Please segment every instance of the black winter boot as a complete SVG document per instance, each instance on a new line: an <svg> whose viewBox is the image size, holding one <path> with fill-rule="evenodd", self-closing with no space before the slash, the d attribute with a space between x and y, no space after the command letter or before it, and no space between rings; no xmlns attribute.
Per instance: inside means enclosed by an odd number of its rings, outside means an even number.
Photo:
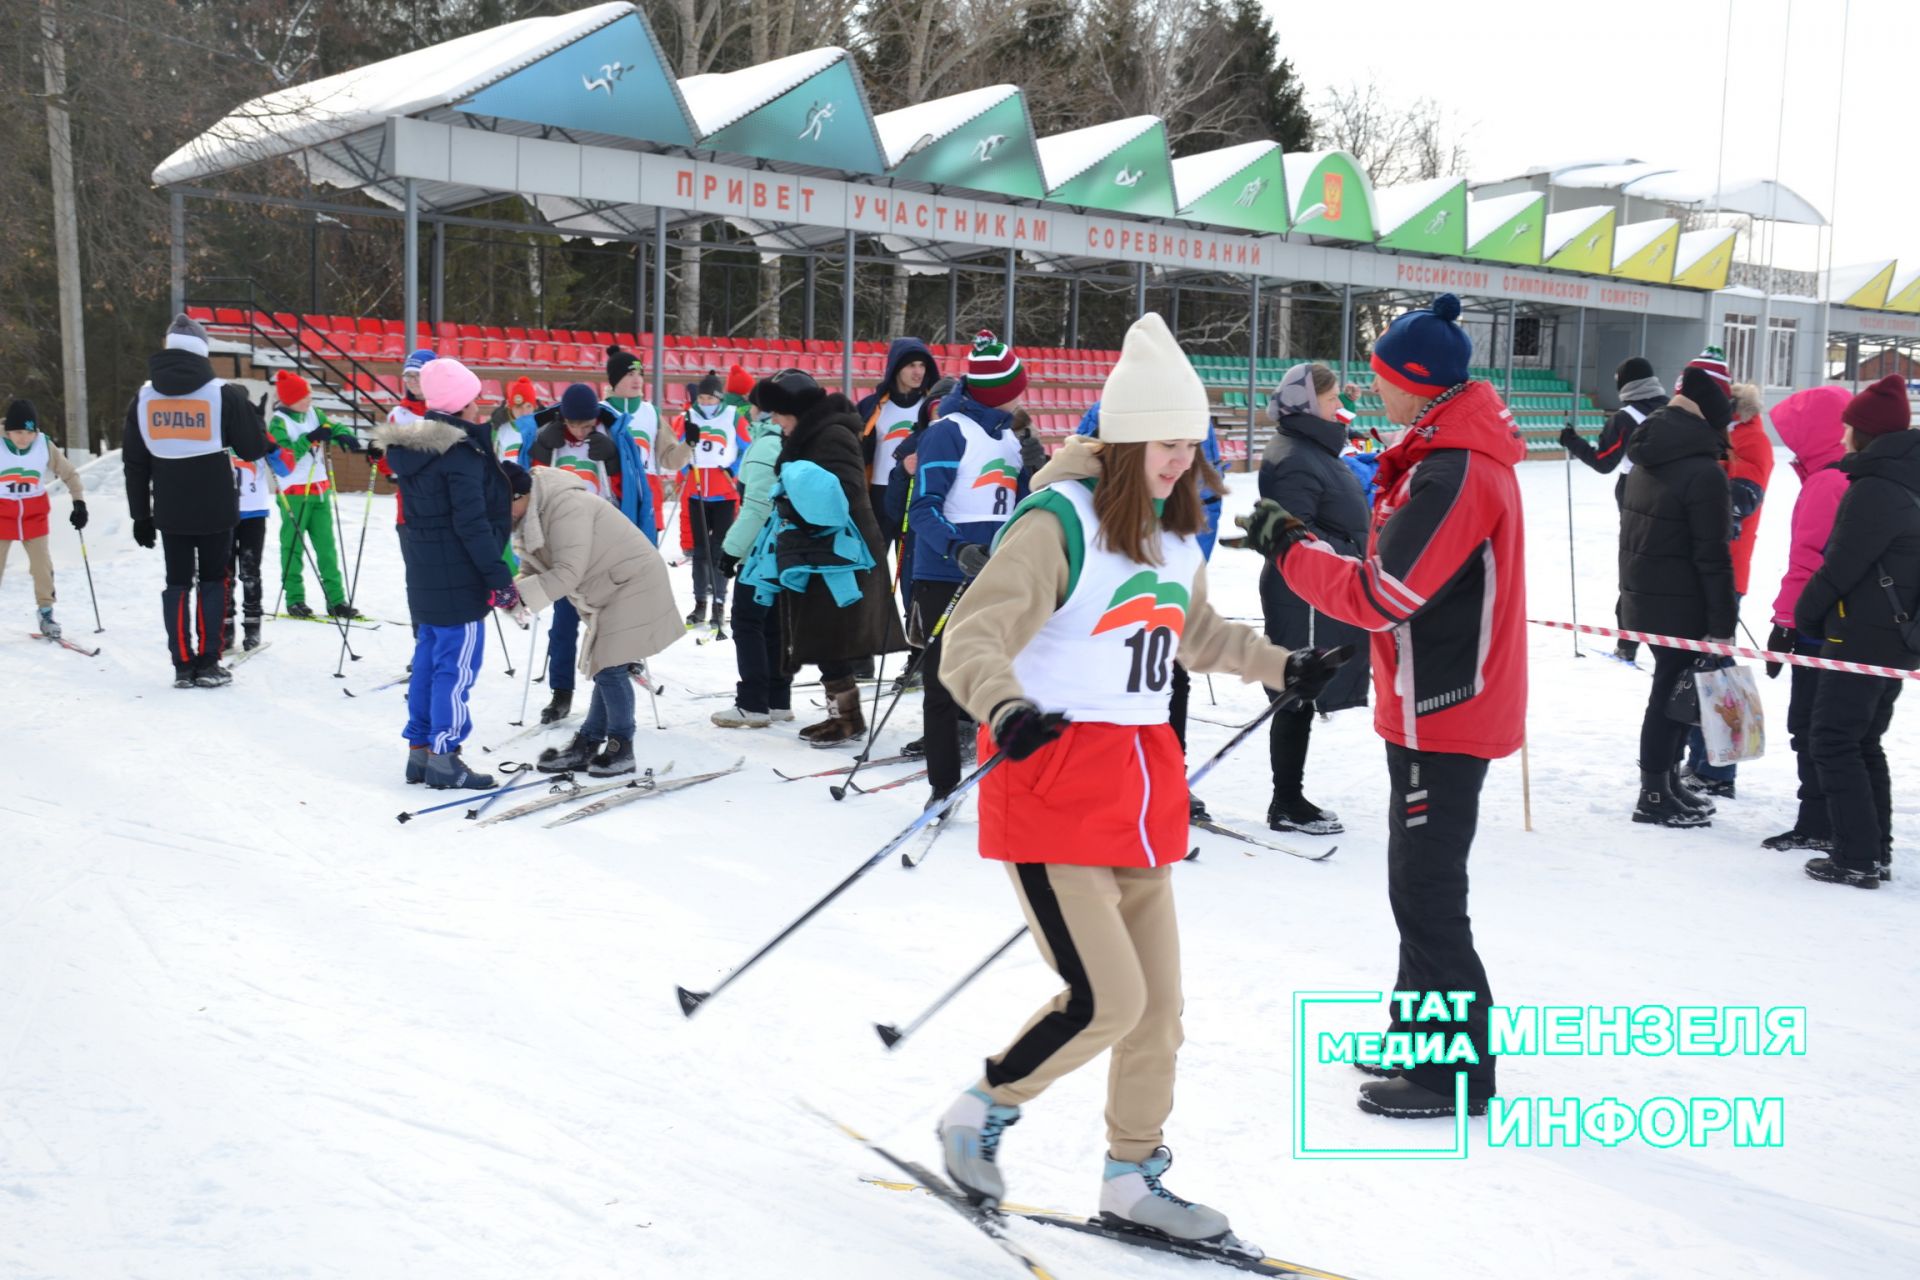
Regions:
<svg viewBox="0 0 1920 1280"><path fill-rule="evenodd" d="M593 757L598 744L581 733L575 733L568 744L561 748L546 748L540 754L535 765L536 770L545 773L573 772L586 768Z"/></svg>
<svg viewBox="0 0 1920 1280"><path fill-rule="evenodd" d="M1632 820L1636 823L1659 825L1676 828L1706 827L1712 825L1710 816L1676 799L1672 791L1673 775L1671 770L1642 770L1639 796Z"/></svg>
<svg viewBox="0 0 1920 1280"><path fill-rule="evenodd" d="M866 732L860 689L855 678L847 677L825 683L823 690L828 698L829 720L802 730L802 735L813 746L825 748L838 746L861 739Z"/></svg>
<svg viewBox="0 0 1920 1280"><path fill-rule="evenodd" d="M459 752L455 751L443 754L429 754L425 774L426 785L433 789L459 789L488 790L494 788L493 776L469 770Z"/></svg>
<svg viewBox="0 0 1920 1280"><path fill-rule="evenodd" d="M593 756L587 770L591 777L611 777L635 771L636 765L631 738L608 737L601 752Z"/></svg>
<svg viewBox="0 0 1920 1280"><path fill-rule="evenodd" d="M1872 890L1878 889L1883 878L1879 864L1860 866L1840 863L1829 857L1820 857L1808 861L1804 868L1807 875L1811 878L1825 882Z"/></svg>
<svg viewBox="0 0 1920 1280"><path fill-rule="evenodd" d="M554 689L549 702L540 712L540 722L544 725L558 722L570 714L573 693L572 689Z"/></svg>
<svg viewBox="0 0 1920 1280"><path fill-rule="evenodd" d="M242 647L243 651L251 651L261 646L261 623L258 618L246 620L243 624L243 634Z"/></svg>
<svg viewBox="0 0 1920 1280"><path fill-rule="evenodd" d="M1683 776L1677 768L1667 773L1668 793L1680 804L1711 818L1717 811L1717 806L1712 799L1701 791L1696 783Z"/></svg>
<svg viewBox="0 0 1920 1280"><path fill-rule="evenodd" d="M286 606L286 612L290 617L309 619L315 616L313 609L303 602L288 602Z"/></svg>
<svg viewBox="0 0 1920 1280"><path fill-rule="evenodd" d="M1779 851L1802 849L1823 853L1831 852L1833 845L1832 837L1806 834L1796 828L1765 839L1761 841L1762 847L1772 850Z"/></svg>
<svg viewBox="0 0 1920 1280"><path fill-rule="evenodd" d="M352 621L366 621L366 616L359 612L350 602L343 601L328 605L327 613L330 617Z"/></svg>
<svg viewBox="0 0 1920 1280"><path fill-rule="evenodd" d="M1395 1118L1419 1118L1452 1117L1456 1112L1454 1095L1431 1091L1402 1077L1360 1085L1357 1103L1360 1109L1369 1113ZM1467 1109L1469 1116L1485 1115L1487 1108L1486 1099L1469 1099Z"/></svg>

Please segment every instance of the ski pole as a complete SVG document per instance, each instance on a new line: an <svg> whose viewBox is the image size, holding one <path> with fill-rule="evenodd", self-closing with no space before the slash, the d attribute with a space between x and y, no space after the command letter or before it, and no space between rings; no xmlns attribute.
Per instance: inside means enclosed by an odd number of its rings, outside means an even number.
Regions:
<svg viewBox="0 0 1920 1280"><path fill-rule="evenodd" d="M328 484L328 507L333 527L339 569L344 570L347 564L347 551L343 524L338 501L338 485L331 459L331 448L323 448ZM351 602L351 581L347 585L349 602Z"/></svg>
<svg viewBox="0 0 1920 1280"><path fill-rule="evenodd" d="M836 801L843 800L850 791L859 789L853 785L854 777L869 758L880 732L905 693L907 685L923 663L934 642L940 635L969 583L962 583L950 598L928 639L928 644L913 655L900 679L901 686L883 714L879 715L860 754L856 758L842 783L830 787L830 792Z"/></svg>
<svg viewBox="0 0 1920 1280"><path fill-rule="evenodd" d="M927 808L897 835L708 991L696 992L683 987L676 987L677 998L684 1015L689 1018L707 1001L728 987L863 876L895 853L915 834L937 819L947 814L984 777L1003 762L1005 754L997 753L957 785L943 801Z"/></svg>
<svg viewBox="0 0 1920 1280"><path fill-rule="evenodd" d="M284 549L282 559L282 582L272 611L272 615L279 615L284 598L287 578L296 561L295 546L303 546L307 507L303 505L299 517L295 519L285 493L276 490L276 497L281 507L283 522L293 518L294 528L292 543Z"/></svg>
<svg viewBox="0 0 1920 1280"><path fill-rule="evenodd" d="M1023 924L984 959L903 1029L893 1024L875 1023L874 1027L884 1046L890 1051L918 1029L1028 933L1028 926Z"/></svg>
<svg viewBox="0 0 1920 1280"><path fill-rule="evenodd" d="M1572 487L1572 452L1567 450L1564 459L1569 536L1568 547L1569 555L1570 603L1572 620L1577 624L1577 577ZM1584 657L1578 642L1578 632L1572 632L1575 657ZM1567 424L1570 428L1575 426L1575 414L1570 409Z"/></svg>
<svg viewBox="0 0 1920 1280"><path fill-rule="evenodd" d="M500 620L500 611L496 609L490 611L496 624L496 632L503 658L506 663L506 674L510 677L515 674L507 644L503 626Z"/></svg>
<svg viewBox="0 0 1920 1280"><path fill-rule="evenodd" d="M529 627L529 650L523 678L523 699L519 719L510 723L515 727L524 726L534 664L535 647L538 639L539 627Z"/></svg>
<svg viewBox="0 0 1920 1280"><path fill-rule="evenodd" d="M368 483L363 511L362 529L351 574L347 586L347 603L350 616L358 611L355 604L367 532L370 521L372 500L377 479L377 473L369 457L368 470ZM334 508L336 527L340 530L341 542L341 553L344 561L344 530L339 520L337 502ZM347 647L347 626L342 627L343 651L352 652ZM351 618L343 620L343 624L349 622ZM329 473L331 477L331 465L329 461Z"/></svg>
<svg viewBox="0 0 1920 1280"><path fill-rule="evenodd" d="M572 773L547 775L543 774L540 778L493 789L488 794L492 796L545 784L572 780ZM416 810L397 814L397 821L404 824L416 817L467 804L473 803L473 797L469 796Z"/></svg>
<svg viewBox="0 0 1920 1280"><path fill-rule="evenodd" d="M96 618L96 625L95 634L99 634L105 630L101 621L92 579L84 534L84 530L76 530L78 537L85 571L89 587L90 598Z"/></svg>
<svg viewBox="0 0 1920 1280"><path fill-rule="evenodd" d="M1210 672L1204 673L1208 689L1210 706L1218 707Z"/></svg>
<svg viewBox="0 0 1920 1280"><path fill-rule="evenodd" d="M1188 776L1187 785L1191 791L1231 752L1279 710L1297 703L1301 700L1297 690L1287 690L1275 697L1261 714L1238 731L1229 741ZM1351 658L1353 650L1351 645L1342 645L1326 652L1326 659L1338 659L1331 664L1337 668Z"/></svg>
<svg viewBox="0 0 1920 1280"><path fill-rule="evenodd" d="M642 660L640 664L643 685L649 694L651 708L657 730L664 730L664 725L659 715L656 688L646 661Z"/></svg>

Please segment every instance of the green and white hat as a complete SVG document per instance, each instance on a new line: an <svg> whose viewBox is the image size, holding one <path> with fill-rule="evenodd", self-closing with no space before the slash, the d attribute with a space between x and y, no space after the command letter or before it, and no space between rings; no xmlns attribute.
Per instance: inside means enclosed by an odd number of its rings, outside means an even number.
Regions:
<svg viewBox="0 0 1920 1280"><path fill-rule="evenodd" d="M966 391L978 403L991 407L1000 407L1022 395L1027 387L1028 375L1016 352L990 331L983 329L977 334L968 357L966 373Z"/></svg>

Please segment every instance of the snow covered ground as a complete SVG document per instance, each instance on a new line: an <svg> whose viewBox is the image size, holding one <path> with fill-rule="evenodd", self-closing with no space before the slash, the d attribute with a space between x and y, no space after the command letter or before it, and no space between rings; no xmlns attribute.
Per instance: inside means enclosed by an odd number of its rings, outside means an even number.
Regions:
<svg viewBox="0 0 1920 1280"><path fill-rule="evenodd" d="M919 1159L934 1160L933 1120L1057 983L1025 943L892 1055L870 1025L913 1016L1019 923L1004 877L969 851L970 825L956 826L919 871L884 865L691 1022L681 1017L673 986L707 987L915 816L921 785L835 804L823 783L782 783L769 768L824 769L837 759L775 731L719 731L706 722L733 678L729 646L681 644L659 659L661 732L641 699L640 757L683 775L748 759L738 776L552 831L529 819L478 830L455 810L398 826L395 813L445 797L402 786L401 691L372 692L407 662L406 626L353 633L360 659L335 680L338 635L322 626L269 622L270 646L223 691L172 690L157 615L161 557L131 544L115 460L92 467L92 565L106 628L92 660L26 640L32 595L17 557L0 608L20 624L0 645L8 705L0 878L0 1274L10 1277L978 1276L1010 1273L1008 1260L937 1204L862 1184L888 1169L796 1107L803 1098ZM1502 1004L1806 1006L1806 1056L1508 1058L1503 1091L1552 1097L1783 1096L1783 1147L1627 1145L1489 1149L1475 1120L1465 1161L1295 1160L1293 993L1390 985L1396 940L1384 893L1384 760L1365 711L1317 727L1308 790L1349 824L1331 861L1312 864L1199 834L1202 858L1178 871L1188 993L1172 1185L1229 1211L1239 1231L1278 1255L1356 1277L1888 1277L1920 1275L1913 1026L1895 1020L1920 995L1914 862L1877 894L1816 884L1758 840L1791 824L1793 768L1783 739L1787 681L1762 681L1773 741L1708 832L1632 826L1635 738L1648 677L1536 628L1530 725L1534 832L1523 831L1520 760L1493 766L1474 861L1476 933ZM1087 1212L1097 1201L1104 1073L1096 1064L1034 1103L1003 1149L1013 1198ZM1351 1068L1309 1065L1304 1116L1315 1145L1448 1144L1449 1125L1378 1120L1354 1109ZM1568 617L1566 472L1526 464L1532 615ZM1573 472L1581 618L1611 619L1615 519L1611 477ZM1211 1267L1021 1224L1013 1232L1064 1277L1212 1275ZM470 757L531 759L537 741L484 752L509 734L523 692L490 636ZM1765 512L1746 623L1764 638L1796 482L1782 461ZM371 615L406 617L390 501L373 502L361 604ZM1267 802L1266 747L1256 738L1204 787L1216 815L1258 823ZM1900 837L1920 829L1915 715L1904 709L1891 736ZM75 639L92 640L85 577L57 500L60 616ZM1224 610L1257 615L1255 558L1223 550L1212 581ZM1256 713L1259 692L1219 677L1196 685L1195 713L1235 723ZM919 731L911 700L884 735L889 747ZM1335 1027L1378 1028L1376 1011L1315 1015ZM1195 722L1196 759L1231 730ZM341 500L350 543L365 509L358 495ZM1251 478L1236 477L1233 510L1251 504Z"/></svg>

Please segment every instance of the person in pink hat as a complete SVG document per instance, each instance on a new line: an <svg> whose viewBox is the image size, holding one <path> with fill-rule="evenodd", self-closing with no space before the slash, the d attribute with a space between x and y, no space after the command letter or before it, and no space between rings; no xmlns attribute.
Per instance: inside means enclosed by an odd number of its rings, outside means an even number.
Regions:
<svg viewBox="0 0 1920 1280"><path fill-rule="evenodd" d="M517 609L520 601L502 551L510 537L513 493L527 489L525 472L492 452L489 426L466 419L480 392L480 379L455 359L435 359L421 368L420 381L427 412L418 422L390 422L374 429L373 438L385 455L405 505L407 521L400 528L410 610L417 629L409 689L407 780L438 788L488 789L494 778L466 768L459 749L472 727L466 702L484 657L484 625L489 608Z"/></svg>

